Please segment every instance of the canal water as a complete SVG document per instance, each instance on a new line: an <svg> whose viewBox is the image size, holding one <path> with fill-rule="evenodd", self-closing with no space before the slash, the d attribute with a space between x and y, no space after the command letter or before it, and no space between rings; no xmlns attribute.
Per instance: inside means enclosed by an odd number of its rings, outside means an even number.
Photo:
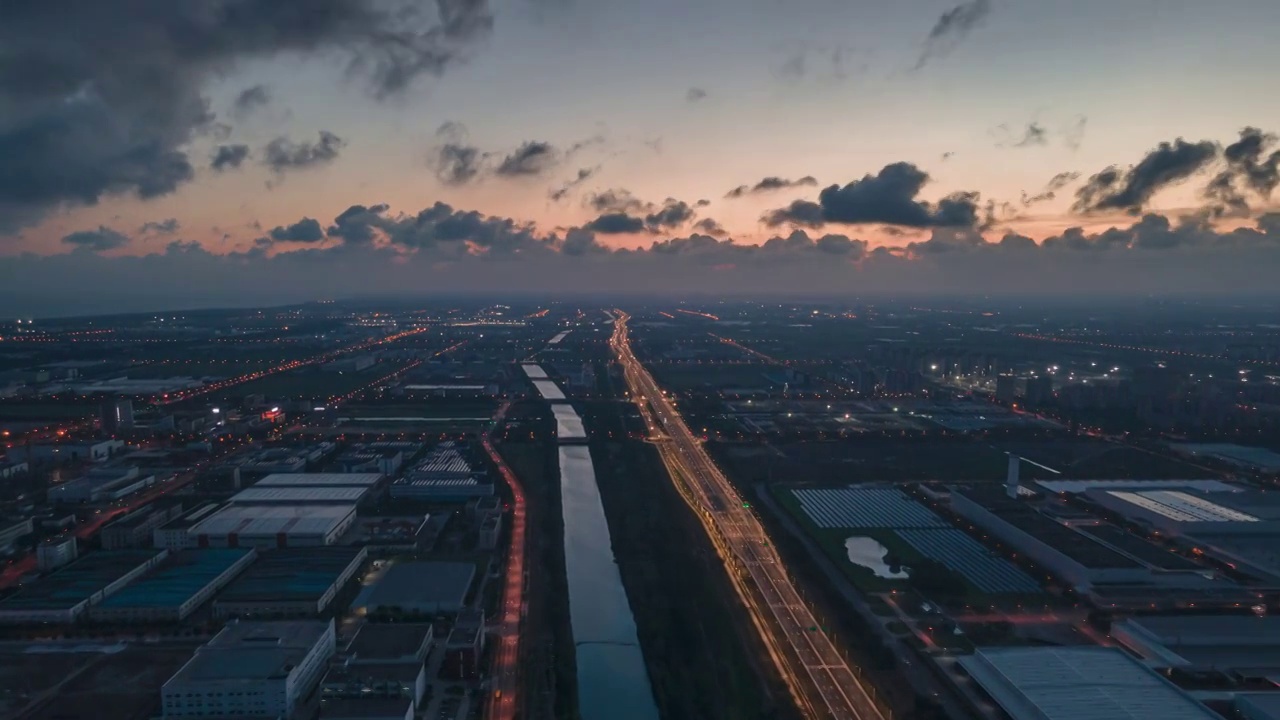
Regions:
<svg viewBox="0 0 1280 720"><path fill-rule="evenodd" d="M561 445L559 449L566 565L568 580L570 615L575 644L580 715L585 720L657 720L658 714L638 640L635 624L612 551L610 536L588 448L583 445Z"/></svg>
<svg viewBox="0 0 1280 720"><path fill-rule="evenodd" d="M564 443L586 440L581 419L572 406L559 401L565 396L539 365L526 363L521 367L544 399L550 401L557 421L565 557L572 633L575 644L579 713L583 720L658 720L658 713L639 643L635 623L612 551L611 538L587 445Z"/></svg>

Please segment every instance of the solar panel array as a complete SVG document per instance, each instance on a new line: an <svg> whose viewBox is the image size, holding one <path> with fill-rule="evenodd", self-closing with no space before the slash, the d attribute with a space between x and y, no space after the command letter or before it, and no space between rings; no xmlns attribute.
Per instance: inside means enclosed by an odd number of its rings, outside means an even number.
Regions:
<svg viewBox="0 0 1280 720"><path fill-rule="evenodd" d="M847 488L797 489L791 490L807 515L819 528L945 528L949 525L928 509L896 488Z"/></svg>
<svg viewBox="0 0 1280 720"><path fill-rule="evenodd" d="M1038 593L1041 587L1030 576L1008 561L995 555L972 537L960 530L952 528L931 528L927 529L896 529L895 533L922 555L937 561L951 570L961 574L977 589L986 594L1023 593Z"/></svg>

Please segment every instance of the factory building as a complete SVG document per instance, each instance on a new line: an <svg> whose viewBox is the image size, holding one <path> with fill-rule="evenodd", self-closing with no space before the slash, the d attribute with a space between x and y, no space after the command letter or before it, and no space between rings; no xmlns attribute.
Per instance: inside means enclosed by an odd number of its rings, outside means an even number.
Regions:
<svg viewBox="0 0 1280 720"><path fill-rule="evenodd" d="M161 693L163 718L248 717L291 718L301 699L309 695L318 684L335 649L335 628L331 621L278 621L272 622L232 621L217 635L198 650L192 659L164 684Z"/></svg>
<svg viewBox="0 0 1280 720"><path fill-rule="evenodd" d="M37 568L42 572L48 572L73 562L78 556L77 538L72 533L60 536L49 538L41 542L37 549Z"/></svg>
<svg viewBox="0 0 1280 720"><path fill-rule="evenodd" d="M1012 720L1044 720L1048 718L1147 718L1163 720L1220 720L1219 716L1140 662L1119 649L1081 646L1075 647L991 647L977 649L972 655L958 657L959 664Z"/></svg>
<svg viewBox="0 0 1280 720"><path fill-rule="evenodd" d="M370 491L369 487L328 486L324 487L282 486L268 486L254 485L236 494L228 501L233 505L351 505L358 504L366 498Z"/></svg>
<svg viewBox="0 0 1280 720"><path fill-rule="evenodd" d="M8 454L11 459L31 463L55 463L89 461L94 462L108 459L117 452L124 449L125 443L118 440L102 440L96 441L43 443L16 446L8 450Z"/></svg>
<svg viewBox="0 0 1280 720"><path fill-rule="evenodd" d="M100 551L88 555L24 587L16 594L0 602L0 624L51 623L72 623L92 606L100 603L125 587L132 581L163 561L169 553L147 550Z"/></svg>
<svg viewBox="0 0 1280 720"><path fill-rule="evenodd" d="M356 611L364 615L394 609L403 614L437 615L457 613L465 607L465 601L477 571L472 563L458 562L401 562L389 565L374 583L364 588L355 602Z"/></svg>
<svg viewBox="0 0 1280 720"><path fill-rule="evenodd" d="M265 488L270 487L318 488L355 487L372 488L382 480L383 474L375 472L353 472L351 473L296 473L268 475L257 482L253 487Z"/></svg>
<svg viewBox="0 0 1280 720"><path fill-rule="evenodd" d="M339 593L362 569L367 559L367 550L363 548L344 548L335 547L261 551L257 561L220 593L213 603L213 615L218 618L237 617L272 618L309 617L326 612Z"/></svg>
<svg viewBox="0 0 1280 720"><path fill-rule="evenodd" d="M95 621L114 622L177 622L183 620L251 564L257 555L253 549L212 549L208 550L187 550L171 554L166 560L152 571L92 608L91 616Z"/></svg>
<svg viewBox="0 0 1280 720"><path fill-rule="evenodd" d="M421 462L392 484L390 490L391 497L442 502L461 502L477 497L492 495L494 491L493 483L487 480L484 469L477 469L468 458L463 445L450 440L434 447Z"/></svg>
<svg viewBox="0 0 1280 720"><path fill-rule="evenodd" d="M27 517L22 519L12 520L0 520L0 550L6 550L12 547L15 542L23 537L30 535L34 532L33 518Z"/></svg>
<svg viewBox="0 0 1280 720"><path fill-rule="evenodd" d="M174 551L194 547L194 539L189 533L190 528L197 524L217 510L219 506L214 503L206 503L156 528L153 532L153 545L157 548Z"/></svg>
<svg viewBox="0 0 1280 720"><path fill-rule="evenodd" d="M83 476L49 488L48 496L49 502L66 503L106 502L119 499L139 491L153 484L156 479L154 475L142 475L136 466L99 468L91 470Z"/></svg>
<svg viewBox="0 0 1280 720"><path fill-rule="evenodd" d="M485 641L485 623L483 613L477 610L460 614L445 641L445 653L440 672L442 677L458 680L478 678L481 671L480 662L483 654Z"/></svg>
<svg viewBox="0 0 1280 720"><path fill-rule="evenodd" d="M423 662L403 663L367 663L355 664L347 663L331 667L322 682L322 691L324 699L376 699L383 698L408 699L416 709L423 699L427 684L426 666Z"/></svg>
<svg viewBox="0 0 1280 720"><path fill-rule="evenodd" d="M431 649L434 637L434 626L430 623L395 623L381 624L367 623L362 625L343 652L348 664L375 663L424 663Z"/></svg>
<svg viewBox="0 0 1280 720"><path fill-rule="evenodd" d="M122 516L103 527L100 537L104 549L120 549L146 546L153 541L155 530L165 524L182 516L183 512L183 505L179 502L160 502L145 506Z"/></svg>
<svg viewBox="0 0 1280 720"><path fill-rule="evenodd" d="M228 505L191 527L187 532L194 540L195 547L254 547L259 549L326 546L333 544L355 521L356 509L354 504L319 505Z"/></svg>
<svg viewBox="0 0 1280 720"><path fill-rule="evenodd" d="M1206 615L1202 616L1153 616L1135 617L1112 625L1110 635L1153 666L1179 668L1191 671L1216 671L1265 682L1280 675L1280 617L1260 617L1249 615Z"/></svg>

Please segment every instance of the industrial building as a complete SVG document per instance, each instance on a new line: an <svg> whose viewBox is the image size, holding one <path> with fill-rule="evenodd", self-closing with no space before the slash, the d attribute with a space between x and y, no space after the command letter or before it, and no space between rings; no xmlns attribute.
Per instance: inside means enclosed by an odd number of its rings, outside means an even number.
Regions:
<svg viewBox="0 0 1280 720"><path fill-rule="evenodd" d="M214 617L224 618L236 616L262 618L315 616L327 611L341 590L360 572L367 558L367 550L363 548L344 548L334 547L261 551L256 562L224 589L213 602Z"/></svg>
<svg viewBox="0 0 1280 720"><path fill-rule="evenodd" d="M0 550L6 550L12 547L15 542L21 538L30 535L35 531L32 517L26 517L20 519L0 520Z"/></svg>
<svg viewBox="0 0 1280 720"><path fill-rule="evenodd" d="M1154 666L1179 668L1196 671L1219 671L1250 679L1265 679L1280 676L1280 616L1259 617L1250 615L1205 615L1201 616L1153 616L1135 617L1112 625L1110 635Z"/></svg>
<svg viewBox="0 0 1280 720"><path fill-rule="evenodd" d="M15 446L7 451L10 459L32 463L55 463L89 461L95 462L107 459L117 452L124 449L125 443L119 440L94 440L96 441L42 443Z"/></svg>
<svg viewBox="0 0 1280 720"><path fill-rule="evenodd" d="M116 500L137 492L155 483L155 475L142 475L136 466L128 467L108 467L92 469L83 476L52 487L48 491L49 502L70 503L102 502Z"/></svg>
<svg viewBox="0 0 1280 720"><path fill-rule="evenodd" d="M1008 497L1007 493L990 488L954 488L951 493L951 506L956 513L972 521L1058 577L1080 590L1088 592L1096 585L1125 586L1138 585L1197 588L1225 586L1230 584L1207 577L1209 570L1159 546L1129 534L1116 527L1100 523L1068 526L1038 511L1026 501Z"/></svg>
<svg viewBox="0 0 1280 720"><path fill-rule="evenodd" d="M322 681L322 692L325 699L347 698L352 699L407 698L415 708L421 703L427 686L426 665L421 661L406 663L401 662L346 664L332 666Z"/></svg>
<svg viewBox="0 0 1280 720"><path fill-rule="evenodd" d="M349 664L374 663L424 663L430 651L434 637L434 626L430 623L395 623L379 624L367 623L362 625L343 652Z"/></svg>
<svg viewBox="0 0 1280 720"><path fill-rule="evenodd" d="M497 547L501 533L502 524L501 521L501 515L488 516L481 524L479 530L478 544L481 549L488 550L492 550Z"/></svg>
<svg viewBox="0 0 1280 720"><path fill-rule="evenodd" d="M323 442L312 445L261 448L243 454L228 461L225 466L237 468L242 474L260 476L281 473L300 473L305 471L308 464L318 462L336 450L336 444L329 442Z"/></svg>
<svg viewBox="0 0 1280 720"><path fill-rule="evenodd" d="M1280 720L1280 693L1270 692L1259 692L1255 693L1240 693L1236 695L1235 709L1243 720Z"/></svg>
<svg viewBox="0 0 1280 720"><path fill-rule="evenodd" d="M1280 494L1257 491L1223 493L1188 490L1128 490L1094 489L1085 492L1085 496L1093 502L1124 517L1131 522L1167 533L1180 535L1199 530L1245 534L1280 530Z"/></svg>
<svg viewBox="0 0 1280 720"><path fill-rule="evenodd" d="M978 648L972 655L959 657L958 662L998 706L1014 720L1043 720L1057 718L1112 720L1147 718L1163 720L1221 720L1217 715L1140 662L1118 649L1086 646L1073 647L998 647Z"/></svg>
<svg viewBox="0 0 1280 720"><path fill-rule="evenodd" d="M91 607L103 601L164 560L168 553L164 551L140 550L121 550L92 553L51 574L23 587L18 593L0 602L0 624L39 623L72 623Z"/></svg>
<svg viewBox="0 0 1280 720"><path fill-rule="evenodd" d="M168 550L179 550L195 546L194 538L189 534L189 529L203 520L218 509L219 505L212 503L206 503L156 528L153 532L153 543L155 547Z"/></svg>
<svg viewBox="0 0 1280 720"><path fill-rule="evenodd" d="M153 541L154 531L163 525L182 516L183 508L180 500L176 502L157 502L143 507L126 514L109 523L102 528L100 538L104 549L120 549L146 546Z"/></svg>
<svg viewBox="0 0 1280 720"><path fill-rule="evenodd" d="M325 487L267 486L254 485L236 494L228 501L233 505L264 505L275 504L298 505L325 505L329 504L352 505L360 503L370 492L370 487L329 486Z"/></svg>
<svg viewBox="0 0 1280 720"><path fill-rule="evenodd" d="M42 572L48 572L68 564L78 558L77 538L73 533L44 539L37 547L37 568Z"/></svg>
<svg viewBox="0 0 1280 720"><path fill-rule="evenodd" d="M476 610L459 614L444 644L444 657L440 672L441 676L457 680L477 678L481 672L480 661L483 654L485 641L485 622L483 612Z"/></svg>
<svg viewBox="0 0 1280 720"><path fill-rule="evenodd" d="M391 498L416 499L443 502L459 502L482 496L493 495L494 488L483 469L477 469L467 457L461 444L453 441L446 441L433 448L422 461L390 486Z"/></svg>
<svg viewBox="0 0 1280 720"><path fill-rule="evenodd" d="M233 621L196 653L161 689L162 713L165 718L222 717L254 717L291 718L301 698L308 696L318 684L335 649L335 628L331 621L277 621L273 622Z"/></svg>
<svg viewBox="0 0 1280 720"><path fill-rule="evenodd" d="M463 609L476 572L474 564L457 562L403 562L389 565L374 583L365 587L355 601L357 611L365 614L377 612L384 608L398 608L401 613L431 615L456 613Z"/></svg>
<svg viewBox="0 0 1280 720"><path fill-rule="evenodd" d="M407 698L333 698L323 700L321 707L321 716L327 720L413 720L415 711L414 704Z"/></svg>
<svg viewBox="0 0 1280 720"><path fill-rule="evenodd" d="M253 549L228 548L224 549L188 550L170 554L168 558L153 570L92 608L90 615L95 621L116 622L177 622L183 620L251 564L257 555Z"/></svg>
<svg viewBox="0 0 1280 720"><path fill-rule="evenodd" d="M416 453L421 446L416 443L401 443L385 442L379 443L357 444L339 456L336 461L345 473L378 473L388 476L396 474L406 459Z"/></svg>
<svg viewBox="0 0 1280 720"><path fill-rule="evenodd" d="M275 487L306 488L335 488L339 487L362 488L372 488L382 480L383 474L376 472L350 473L299 473L267 475L252 486L260 488Z"/></svg>
<svg viewBox="0 0 1280 720"><path fill-rule="evenodd" d="M262 549L294 547L310 547L332 545L355 521L356 508L354 504L312 505L295 505L227 505L191 527L188 531L196 547L254 547Z"/></svg>

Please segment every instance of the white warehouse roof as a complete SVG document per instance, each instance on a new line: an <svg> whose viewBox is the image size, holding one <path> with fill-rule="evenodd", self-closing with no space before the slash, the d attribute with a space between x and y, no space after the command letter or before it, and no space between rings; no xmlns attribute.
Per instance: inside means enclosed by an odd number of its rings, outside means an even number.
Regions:
<svg viewBox="0 0 1280 720"><path fill-rule="evenodd" d="M256 483L253 487L284 486L307 487L365 487L377 484L384 477L379 473L282 473L268 475Z"/></svg>
<svg viewBox="0 0 1280 720"><path fill-rule="evenodd" d="M188 533L193 536L205 535L272 536L280 535L317 536L327 535L349 518L355 511L355 505L230 505L191 528Z"/></svg>
<svg viewBox="0 0 1280 720"><path fill-rule="evenodd" d="M960 664L1014 720L1221 720L1218 716L1163 678L1120 649L1082 646L1078 647L1002 647L980 648L972 656L959 657Z"/></svg>

